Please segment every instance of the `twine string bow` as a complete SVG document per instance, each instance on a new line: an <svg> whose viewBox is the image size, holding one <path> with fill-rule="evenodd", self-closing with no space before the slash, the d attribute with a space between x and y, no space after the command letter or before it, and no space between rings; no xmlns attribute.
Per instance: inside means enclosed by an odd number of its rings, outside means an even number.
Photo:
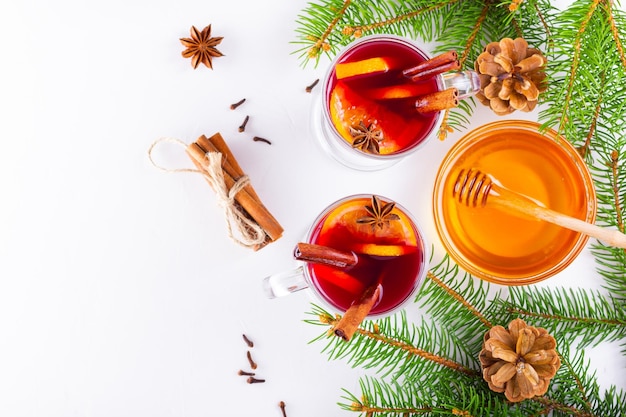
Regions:
<svg viewBox="0 0 626 417"><path fill-rule="evenodd" d="M218 152L207 152L207 156L209 163L204 176L216 193L218 200L218 204L223 208L225 215L229 236L239 244L246 247L251 247L262 244L266 238L265 231L255 222L248 217L245 212L236 201L236 196L244 187L250 183L249 177L245 175L238 179L229 191L225 182L222 167L222 154ZM233 233L234 228L238 233Z"/></svg>
<svg viewBox="0 0 626 417"><path fill-rule="evenodd" d="M148 156L153 166L167 172L185 172L201 174L207 181L215 192L218 200L218 204L224 211L228 234L231 239L240 245L248 248L257 246L265 242L266 236L264 229L248 216L244 209L237 203L236 196L251 181L247 175L240 177L229 190L226 184L222 167L222 154L218 152L206 152L208 164L205 169L192 169L184 168L172 169L161 166L154 161L152 154L154 147L160 142L170 142L186 147L185 143L177 139L169 138L161 138L153 143L148 150Z"/></svg>

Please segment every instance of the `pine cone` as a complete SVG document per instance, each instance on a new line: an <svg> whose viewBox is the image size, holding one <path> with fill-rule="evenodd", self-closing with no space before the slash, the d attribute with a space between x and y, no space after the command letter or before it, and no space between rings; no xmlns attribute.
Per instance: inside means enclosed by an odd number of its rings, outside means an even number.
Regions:
<svg viewBox="0 0 626 417"><path fill-rule="evenodd" d="M543 69L548 61L538 49L528 47L528 43L522 38L512 39L506 38L498 42L493 42L488 44L475 62L475 69L479 74L481 87L476 96L484 104L490 106L495 113L499 115L509 114L516 110L527 111L532 111L536 106L539 94L547 89L546 75Z"/></svg>
<svg viewBox="0 0 626 417"><path fill-rule="evenodd" d="M518 402L539 395L543 395L547 390L551 378L555 375L561 364L558 354L555 350L556 341L545 329L528 326L522 319L515 319L509 325L507 330L501 326L496 326L490 329L484 336L483 348L480 353L479 357L483 370L483 377L487 382L490 389L496 392L504 392L507 399L512 402Z"/></svg>

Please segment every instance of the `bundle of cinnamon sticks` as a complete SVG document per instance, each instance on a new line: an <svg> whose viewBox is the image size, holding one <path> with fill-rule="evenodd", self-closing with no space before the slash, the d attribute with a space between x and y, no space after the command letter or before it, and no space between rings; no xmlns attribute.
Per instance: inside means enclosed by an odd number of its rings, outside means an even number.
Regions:
<svg viewBox="0 0 626 417"><path fill-rule="evenodd" d="M221 153L221 167L225 186L230 190L245 174L221 135L217 133L209 138L203 135L199 137L197 141L187 146L186 150L190 158L195 165L205 176L209 175L209 153ZM282 236L283 228L263 204L251 184L248 182L233 196L238 207L248 218L262 229L265 235L261 243L254 244L252 249L257 250L278 239Z"/></svg>

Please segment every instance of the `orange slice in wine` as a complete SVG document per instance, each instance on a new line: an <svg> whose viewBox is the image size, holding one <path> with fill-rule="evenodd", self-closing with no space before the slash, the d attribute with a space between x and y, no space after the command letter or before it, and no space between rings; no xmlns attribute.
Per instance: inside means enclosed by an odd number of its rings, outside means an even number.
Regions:
<svg viewBox="0 0 626 417"><path fill-rule="evenodd" d="M389 57L375 57L358 61L340 63L335 66L335 72L337 79L343 79L361 75L374 74L388 71L395 68L397 64L396 60Z"/></svg>
<svg viewBox="0 0 626 417"><path fill-rule="evenodd" d="M330 111L331 119L338 132L348 143L352 144L353 138L349 128L358 126L362 124L372 130L380 130L382 140L378 142L380 154L388 154L397 152L413 140L417 128L412 128L413 134L405 134L405 130L411 125L412 121L408 121L397 114L390 111L357 93L342 82L337 82L330 96Z"/></svg>
<svg viewBox="0 0 626 417"><path fill-rule="evenodd" d="M321 272L316 274L317 280L326 282L326 285L332 285L351 294L359 294L363 292L365 288L365 284L347 272L335 269L330 271L322 273ZM317 266L318 270L319 266Z"/></svg>
<svg viewBox="0 0 626 417"><path fill-rule="evenodd" d="M365 248L373 252L376 251L375 245L386 246L408 246L404 253L409 253L411 247L416 247L418 240L415 230L409 218L401 211L396 208L391 212L398 216L399 220L390 220L384 223L383 227L374 226L370 224L359 222L359 220L370 216L364 206L371 205L371 198L358 198L344 203L329 214L324 223L323 228L332 228L337 229L341 227L348 233L353 244L347 249L362 253L368 253L358 248ZM380 253L385 250L389 253L401 251L399 248L390 248L385 249L379 248ZM397 256L383 254L379 256Z"/></svg>
<svg viewBox="0 0 626 417"><path fill-rule="evenodd" d="M373 243L364 243L362 244L358 244L353 246L355 252L368 255L374 256L391 257L395 257L415 252L418 248L414 246L402 245L385 245Z"/></svg>
<svg viewBox="0 0 626 417"><path fill-rule="evenodd" d="M425 91L424 85L418 84L399 84L390 86L370 89L364 92L367 97L376 100L398 99L416 97L429 92L430 91Z"/></svg>

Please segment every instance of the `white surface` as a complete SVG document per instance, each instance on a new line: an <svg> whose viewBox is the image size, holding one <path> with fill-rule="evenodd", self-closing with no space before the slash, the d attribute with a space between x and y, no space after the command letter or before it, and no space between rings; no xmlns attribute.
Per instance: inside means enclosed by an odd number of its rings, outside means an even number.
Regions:
<svg viewBox="0 0 626 417"><path fill-rule="evenodd" d="M358 378L362 373L319 353L324 344L307 345L322 329L303 323L310 306L306 292L278 300L265 300L259 283L266 274L292 267L291 250L312 219L324 206L340 197L357 192L377 193L399 201L421 220L441 257L441 251L432 223L429 197L438 161L460 135L456 133L444 142L433 140L419 153L384 172L366 173L347 170L320 152L307 133L314 94L304 93L304 87L321 76L326 66L301 68L293 44L296 15L305 7L305 1L159 2L115 0L89 4L72 0L52 2L34 0L5 3L0 14L0 45L4 55L0 73L0 193L0 416L279 416L278 401L285 400L290 417L349 415L336 407L344 388L358 394ZM258 252L242 249L227 239L222 214L208 185L199 175L163 173L150 165L146 151L153 141L167 135L190 143L203 133L224 135L264 202L286 229L283 238ZM200 28L212 23L214 36L225 37L219 48L226 56L214 60L214 70L191 68L190 61L181 57L180 37L187 37L192 24ZM601 384L626 385L621 371L626 365L615 344L593 350ZM541 285L599 287L590 253L585 252L566 272ZM252 352L267 383L249 386L235 371L247 367L242 332L257 343ZM164 144L154 156L162 164L173 168L191 168L182 148ZM488 110L480 109L473 120L476 126L494 118ZM236 132L246 113L252 116L245 133ZM227 107L244 96L249 101L234 112ZM253 134L271 139L273 146L250 141ZM611 369L601 357L611 354ZM535 119L536 114L513 116Z"/></svg>

